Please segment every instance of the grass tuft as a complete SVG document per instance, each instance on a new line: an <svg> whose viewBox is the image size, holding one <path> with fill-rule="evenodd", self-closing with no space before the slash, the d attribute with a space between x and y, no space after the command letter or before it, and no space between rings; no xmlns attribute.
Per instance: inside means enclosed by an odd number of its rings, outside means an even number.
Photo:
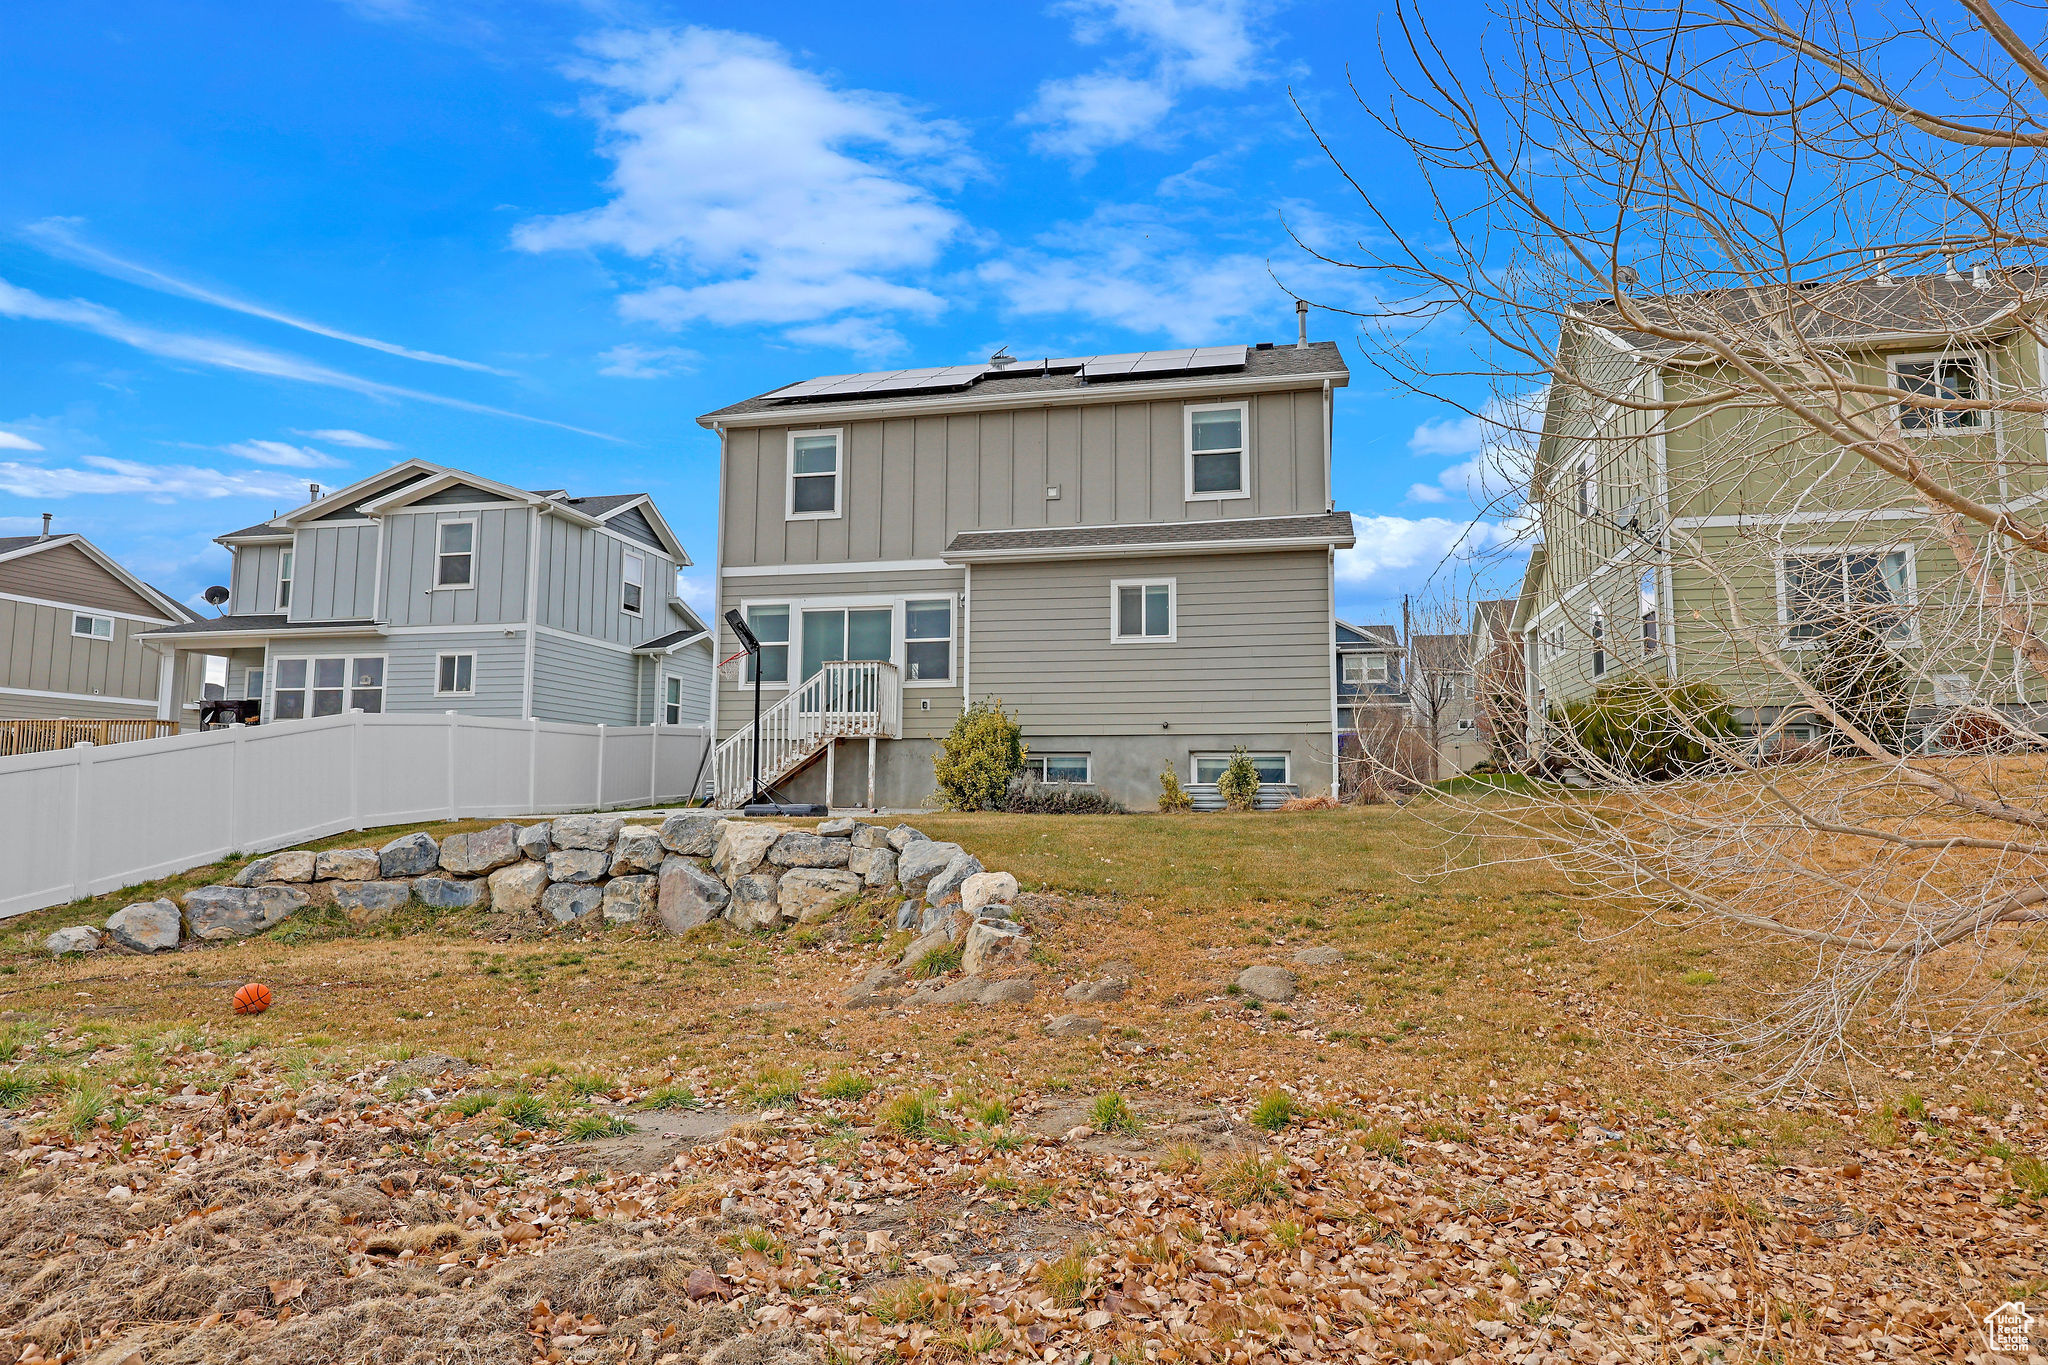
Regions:
<svg viewBox="0 0 2048 1365"><path fill-rule="evenodd" d="M932 1135L937 1122L930 1092L922 1090L913 1090L896 1095L882 1105L877 1115L878 1124L886 1131L901 1137L927 1137Z"/></svg>
<svg viewBox="0 0 2048 1365"><path fill-rule="evenodd" d="M1296 1107L1292 1097L1277 1089L1267 1092L1252 1110L1250 1121L1254 1126L1269 1132L1278 1132L1289 1126L1296 1118Z"/></svg>
<svg viewBox="0 0 2048 1365"><path fill-rule="evenodd" d="M845 1101L857 1101L864 1098L874 1090L875 1084L869 1077L842 1068L831 1073L818 1089L819 1095L826 1100Z"/></svg>
<svg viewBox="0 0 2048 1365"><path fill-rule="evenodd" d="M591 1141L625 1136L637 1130L632 1123L614 1115L589 1114L577 1117L571 1121L566 1130L567 1136L573 1141Z"/></svg>
<svg viewBox="0 0 2048 1365"><path fill-rule="evenodd" d="M1092 1247L1077 1244L1056 1260L1039 1264L1036 1273L1037 1281L1058 1306L1065 1308L1076 1307L1087 1299L1091 1284L1089 1265Z"/></svg>
<svg viewBox="0 0 2048 1365"><path fill-rule="evenodd" d="M1240 1206L1253 1203L1270 1204L1285 1198L1288 1188L1280 1158L1267 1158L1256 1152L1247 1152L1224 1163L1210 1183L1215 1193L1227 1202Z"/></svg>
<svg viewBox="0 0 2048 1365"><path fill-rule="evenodd" d="M1141 1124L1121 1095L1113 1092L1097 1095L1091 1110L1091 1122L1099 1132L1133 1134L1140 1132Z"/></svg>
<svg viewBox="0 0 2048 1365"><path fill-rule="evenodd" d="M544 1101L537 1095L521 1090L505 1097L498 1105L498 1111L503 1118L519 1127L532 1130L553 1127L553 1120Z"/></svg>
<svg viewBox="0 0 2048 1365"><path fill-rule="evenodd" d="M675 1110L696 1108L697 1099L691 1087L681 1083L669 1083L651 1091L638 1102L642 1109L656 1110Z"/></svg>

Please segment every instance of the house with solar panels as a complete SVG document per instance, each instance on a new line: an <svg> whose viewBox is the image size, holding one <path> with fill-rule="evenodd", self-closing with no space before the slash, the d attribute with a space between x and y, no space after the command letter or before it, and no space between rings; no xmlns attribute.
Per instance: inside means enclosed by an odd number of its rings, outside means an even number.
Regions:
<svg viewBox="0 0 2048 1365"><path fill-rule="evenodd" d="M1335 552L1354 543L1351 518L1331 501L1332 395L1349 380L1337 345L1301 342L1039 359L805 379L700 417L721 440L718 613L737 612L759 642L758 675L744 662L722 670L714 699L717 799L734 803L751 795L757 734L763 784L785 799L843 806L914 807L931 795L936 747L970 699L998 699L1022 724L1033 773L1047 781L1089 784L1133 807L1150 807L1168 769L1205 805L1236 747L1250 751L1263 779L1261 804L1332 790L1338 749L1338 685L1333 651ZM721 660L743 647L724 620L715 623Z"/></svg>
<svg viewBox="0 0 2048 1365"><path fill-rule="evenodd" d="M168 651L227 659L226 712L243 723L267 723L343 713L421 711L615 725L702 724L708 721L712 667L710 635L676 592L676 572L692 562L647 494L576 497L561 489L525 490L470 472L409 460L303 504L270 520L217 537L233 557L222 614L148 632L142 638Z"/></svg>

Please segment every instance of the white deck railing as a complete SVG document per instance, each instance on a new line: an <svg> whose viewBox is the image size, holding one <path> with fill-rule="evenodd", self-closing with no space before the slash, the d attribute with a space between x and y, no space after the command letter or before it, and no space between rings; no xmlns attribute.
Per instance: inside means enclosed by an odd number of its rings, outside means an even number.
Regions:
<svg viewBox="0 0 2048 1365"><path fill-rule="evenodd" d="M776 783L805 764L834 739L875 737L895 738L900 734L902 697L900 675L894 664L882 661L832 661L764 710L760 718L760 781L764 787ZM714 783L718 805L735 806L752 795L754 779L754 725L751 721L718 746L714 760Z"/></svg>

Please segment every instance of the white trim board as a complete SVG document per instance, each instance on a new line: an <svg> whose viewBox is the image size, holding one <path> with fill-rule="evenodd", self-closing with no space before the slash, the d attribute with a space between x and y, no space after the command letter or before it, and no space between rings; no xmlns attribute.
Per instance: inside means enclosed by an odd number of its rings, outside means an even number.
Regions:
<svg viewBox="0 0 2048 1365"><path fill-rule="evenodd" d="M91 694L69 693L0 686L0 695L21 696L70 700L100 704L137 705L156 708L157 699Z"/></svg>
<svg viewBox="0 0 2048 1365"><path fill-rule="evenodd" d="M823 573L872 573L941 571L958 572L962 566L941 559L843 562L804 565L800 564L721 567L718 574L722 578L758 578Z"/></svg>

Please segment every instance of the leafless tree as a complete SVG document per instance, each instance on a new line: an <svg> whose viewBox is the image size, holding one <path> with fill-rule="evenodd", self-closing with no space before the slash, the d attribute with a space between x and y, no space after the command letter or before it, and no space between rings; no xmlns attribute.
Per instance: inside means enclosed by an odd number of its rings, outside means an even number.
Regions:
<svg viewBox="0 0 2048 1365"><path fill-rule="evenodd" d="M1798 948L1812 963L1802 988L1763 1003L1732 1038L1781 1081L1843 1054L1864 1018L1968 1018L1979 1028L2018 1027L2048 990L2035 964L2048 904L2048 777L2035 727L2048 717L2048 459L2044 300L2048 302L2048 59L2037 10L2021 19L1986 0L1877 6L1519 0L1475 42L1402 7L1386 33L1392 97L1361 104L1382 132L1406 145L1438 221L1413 234L1326 140L1376 230L1353 256L1323 259L1367 273L1386 306L1364 317L1369 353L1395 381L1495 422L1506 454L1485 523L1513 554L1541 545L1529 645L1530 740L1546 772L1593 784L1593 796L1546 783L1525 800L1473 803L1469 816L1527 840L1649 919L1709 920Z"/></svg>

